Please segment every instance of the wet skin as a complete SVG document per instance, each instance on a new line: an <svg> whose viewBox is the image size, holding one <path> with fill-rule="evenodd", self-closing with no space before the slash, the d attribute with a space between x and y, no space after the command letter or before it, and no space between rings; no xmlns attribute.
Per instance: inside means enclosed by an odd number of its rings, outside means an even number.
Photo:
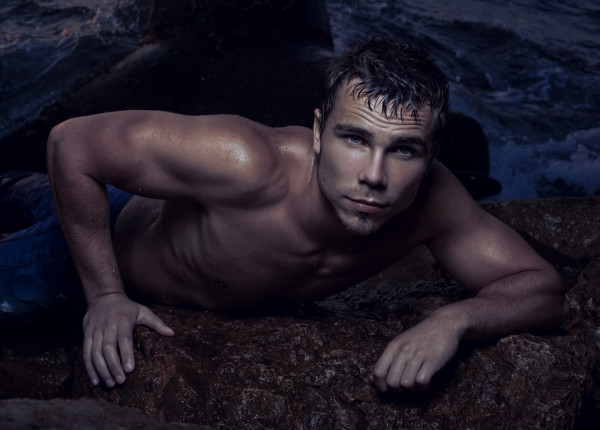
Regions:
<svg viewBox="0 0 600 430"><path fill-rule="evenodd" d="M437 115L429 109L423 109L417 119L406 110L400 120L396 115L389 118L380 112L381 106L375 105L372 109L363 102L345 94L339 96L322 135L318 131L321 115L316 112L315 121L314 151L320 155L318 175L319 189L335 209L338 216L349 230L360 235L373 233L394 216L407 210L415 199L422 180L432 160L432 137L437 121Z"/></svg>
<svg viewBox="0 0 600 430"><path fill-rule="evenodd" d="M389 119L372 111L363 103L345 95L333 111L322 136L307 129L293 128L274 131L266 140L276 151L275 169L261 174L268 180L258 197L243 205L236 201L226 201L209 209L188 200L160 201L136 197L119 217L115 242L120 267L134 292L152 300L177 304L193 304L210 309L226 309L274 304L284 301L311 300L327 296L372 274L391 264L417 243L415 236L395 224L373 236L387 221L406 210L413 202L430 162L430 139L435 121L430 113L418 121L408 115L405 120ZM316 112L314 129L318 130L320 114ZM398 239L389 242L390 233ZM415 228L415 219L409 223Z"/></svg>
<svg viewBox="0 0 600 430"><path fill-rule="evenodd" d="M516 233L481 210L447 169L430 157L437 113L422 108L417 118L406 112L390 116L349 95L349 87L341 87L322 133L320 112L316 110L313 131L301 127L271 128L233 116L190 117L160 112L121 112L74 119L54 129L48 143L48 164L57 210L86 294L89 309L84 319L84 360L92 383L112 386L125 381L125 373L134 370L132 332L135 325L143 324L167 336L174 334L153 312L124 295L125 287L134 297L162 303L194 305L211 310L263 306L320 298L347 287L385 268L418 244L426 244L457 281L477 294L471 299L446 306L392 340L373 369L373 383L380 390L426 386L434 374L453 356L462 338L481 339L521 330L550 326L562 317L565 307L560 277ZM113 243L107 226L104 182L136 194L119 217Z"/></svg>

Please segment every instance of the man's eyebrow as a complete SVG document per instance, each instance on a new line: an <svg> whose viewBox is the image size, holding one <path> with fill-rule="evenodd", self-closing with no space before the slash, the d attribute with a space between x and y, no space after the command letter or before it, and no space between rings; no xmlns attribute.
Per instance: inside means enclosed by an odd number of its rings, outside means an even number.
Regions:
<svg viewBox="0 0 600 430"><path fill-rule="evenodd" d="M428 145L427 141L419 137L415 136L400 136L395 140L395 144L415 145L419 145L425 147L425 149Z"/></svg>
<svg viewBox="0 0 600 430"><path fill-rule="evenodd" d="M374 136L371 132L360 127L355 126L350 124L336 124L333 130L337 133L349 134L362 136L367 138L371 138Z"/></svg>
<svg viewBox="0 0 600 430"><path fill-rule="evenodd" d="M341 123L334 126L334 132L341 134L357 135L365 138L370 139L374 137L373 133L363 128L350 124ZM394 141L394 145L406 145L421 146L426 149L429 145L425 139L417 136L400 136Z"/></svg>

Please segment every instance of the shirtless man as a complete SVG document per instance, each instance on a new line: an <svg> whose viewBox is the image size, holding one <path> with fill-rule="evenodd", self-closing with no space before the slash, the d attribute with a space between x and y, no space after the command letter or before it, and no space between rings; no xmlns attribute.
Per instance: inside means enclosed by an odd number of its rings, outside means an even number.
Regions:
<svg viewBox="0 0 600 430"><path fill-rule="evenodd" d="M168 337L174 334L153 312L131 299L220 310L312 300L331 295L391 265L418 244L426 244L451 275L475 296L440 308L423 321L393 338L373 368L372 380L379 391L427 386L433 376L455 353L461 339L485 339L519 331L553 327L563 318L566 308L562 283L556 271L527 245L519 235L481 209L451 173L435 158L448 105L448 86L442 72L420 49L378 38L364 42L333 61L327 79L328 91L321 109L315 110L313 130L301 127L271 128L237 116L185 116L162 112L125 111L71 119L53 129L48 142L48 166L57 212L89 305L84 320L84 361L92 384L120 385L134 368L132 332L136 325L145 325ZM119 215L113 237L109 229L106 183L135 195Z"/></svg>

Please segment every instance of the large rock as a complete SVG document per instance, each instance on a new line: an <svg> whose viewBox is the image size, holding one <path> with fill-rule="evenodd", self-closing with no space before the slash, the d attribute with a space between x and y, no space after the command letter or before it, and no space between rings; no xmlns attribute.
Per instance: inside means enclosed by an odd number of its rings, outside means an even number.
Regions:
<svg viewBox="0 0 600 430"><path fill-rule="evenodd" d="M301 125L312 127L314 109L321 104L323 74L333 47L325 0L256 0L251 2L236 0L180 0L174 8L172 0L153 0L143 45L115 64L107 64L90 79L68 93L59 95L56 104L45 110L39 117L0 141L0 172L14 169L45 171L45 142L52 127L69 118L109 111L136 109L161 110L184 114L237 114L271 126ZM488 141L480 125L472 118L453 111L448 117L446 134L439 157L457 176L476 199L500 193L501 185L489 176Z"/></svg>
<svg viewBox="0 0 600 430"><path fill-rule="evenodd" d="M164 110L184 114L237 114L273 126L297 124L311 126L314 108L320 103L322 76L327 57L331 55L332 41L324 0L255 0L251 2L236 0L179 0L176 5L170 0L154 0L144 43L136 50L114 64L107 64L88 81L68 93L60 95L55 105L47 109L36 119L0 141L0 171L19 169L45 171L45 145L48 134L52 127L71 117L127 109L145 109Z"/></svg>
<svg viewBox="0 0 600 430"><path fill-rule="evenodd" d="M32 399L12 399L0 401L0 428L4 430L46 429L75 430L103 430L126 429L161 430L211 430L212 427L181 423L174 423L168 424L157 422L135 408L119 407L102 400L85 399L71 400L57 399L46 402Z"/></svg>
<svg viewBox="0 0 600 430"><path fill-rule="evenodd" d="M268 314L229 315L158 306L153 309L176 330L175 338L164 338L142 327L135 332L137 367L123 386L111 390L90 387L80 357L75 360L80 334L63 330L56 343L20 340L16 335L4 343L0 367L3 374L1 397L90 397L141 410L157 421L204 424L219 428L303 428L312 429L462 428L593 429L600 418L600 254L597 225L600 214L600 198L567 198L485 204L487 209L516 229L559 268L565 279L571 311L561 328L547 334L519 334L488 342L462 344L455 358L436 376L428 390L380 395L367 380L373 365L389 340L444 304L467 297L465 291L448 278L428 251L421 247L399 263L371 279L321 302Z"/></svg>

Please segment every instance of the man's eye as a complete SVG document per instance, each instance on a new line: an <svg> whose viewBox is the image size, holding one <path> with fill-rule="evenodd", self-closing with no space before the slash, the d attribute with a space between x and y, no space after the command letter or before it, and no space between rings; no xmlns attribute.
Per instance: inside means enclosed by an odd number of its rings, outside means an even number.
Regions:
<svg viewBox="0 0 600 430"><path fill-rule="evenodd" d="M348 136L347 137L348 141L353 144L359 144L362 142L362 138L358 136L354 135L350 135Z"/></svg>
<svg viewBox="0 0 600 430"><path fill-rule="evenodd" d="M401 145L403 146L399 146L395 147L393 151L399 154L404 155L410 155L414 154L414 149L412 148L413 147Z"/></svg>

